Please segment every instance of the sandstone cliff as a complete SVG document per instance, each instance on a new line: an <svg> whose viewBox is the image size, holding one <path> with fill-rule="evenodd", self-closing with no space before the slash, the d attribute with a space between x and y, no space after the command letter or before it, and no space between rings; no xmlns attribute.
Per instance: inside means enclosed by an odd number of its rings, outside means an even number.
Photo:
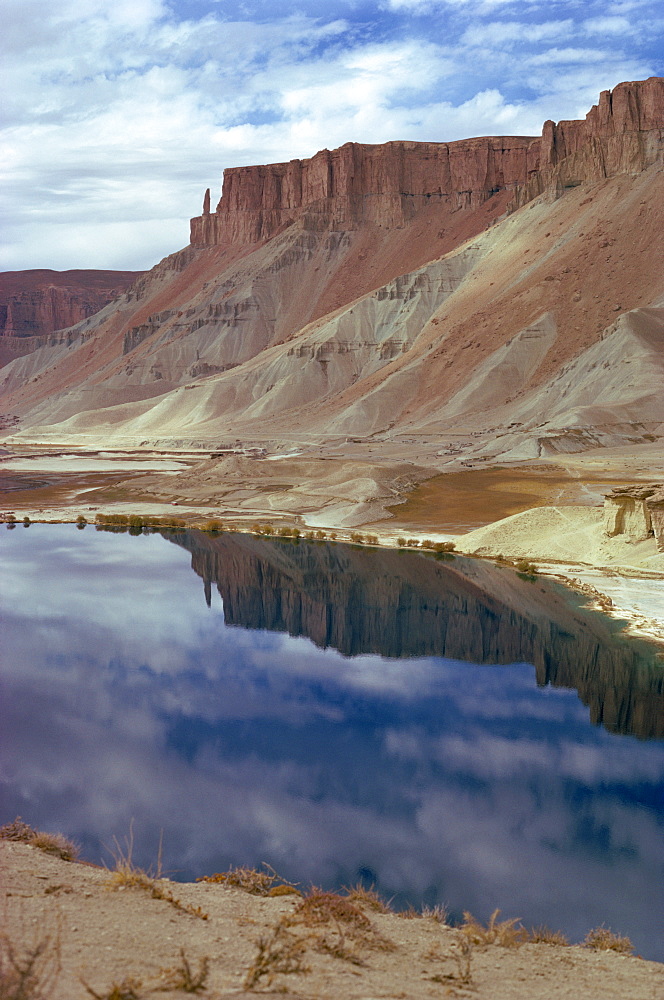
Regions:
<svg viewBox="0 0 664 1000"><path fill-rule="evenodd" d="M251 243L271 237L283 227L296 223L301 229L350 231L368 223L389 228L401 227L432 202L453 210L476 207L501 190L511 191L528 180L537 168L537 148L528 137L491 137L445 143L391 142L381 145L349 143L333 151L323 150L310 159L253 167L230 168L224 172L223 191L215 213L206 212L191 221L191 243L198 246L236 242Z"/></svg>
<svg viewBox="0 0 664 1000"><path fill-rule="evenodd" d="M615 488L604 500L604 529L608 536L624 535L633 543L655 536L658 550L664 553L664 486L660 484L653 485L638 485Z"/></svg>
<svg viewBox="0 0 664 1000"><path fill-rule="evenodd" d="M46 270L31 270L0 273L0 337L23 337L38 336L69 327L99 311L102 307L123 293L143 272L125 271L92 271L76 270L61 272Z"/></svg>
<svg viewBox="0 0 664 1000"><path fill-rule="evenodd" d="M142 272L91 270L75 270L60 272L44 269L0 273L0 364L33 350L43 343L41 339L56 331L68 328L93 315L124 292Z"/></svg>
<svg viewBox="0 0 664 1000"><path fill-rule="evenodd" d="M664 78L653 77L643 81L621 83L611 91L602 91L597 105L593 106L584 120L554 122L549 120L544 124L537 157L537 169L526 184L519 188L512 203L513 207L524 204L548 189L557 193L590 180L598 180L624 173L638 174L652 165L664 163Z"/></svg>

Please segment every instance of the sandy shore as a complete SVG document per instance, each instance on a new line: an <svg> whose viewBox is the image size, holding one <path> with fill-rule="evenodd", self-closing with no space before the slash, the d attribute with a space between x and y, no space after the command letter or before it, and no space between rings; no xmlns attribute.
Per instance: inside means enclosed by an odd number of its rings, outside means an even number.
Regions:
<svg viewBox="0 0 664 1000"><path fill-rule="evenodd" d="M664 966L614 951L549 943L520 943L508 927L491 937L478 932L465 934L441 922L439 913L407 919L390 912L379 912L367 902L326 895L306 904L299 895L256 895L219 883L173 883L166 880L115 878L106 870L53 857L25 843L0 841L2 884L3 975L9 977L13 960L21 962L42 945L37 967L48 990L24 996L46 995L53 1000L82 1000L90 996L147 1000L151 997L175 998L195 994L212 1000L255 996L264 992L305 1000L373 1000L380 998L466 997L487 1000L652 1000L664 994Z"/></svg>

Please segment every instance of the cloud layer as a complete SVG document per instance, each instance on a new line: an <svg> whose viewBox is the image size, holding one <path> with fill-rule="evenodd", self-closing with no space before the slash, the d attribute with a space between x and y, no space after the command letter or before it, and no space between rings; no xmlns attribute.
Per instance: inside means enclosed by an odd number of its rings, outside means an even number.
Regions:
<svg viewBox="0 0 664 1000"><path fill-rule="evenodd" d="M188 217L199 212L202 192L209 185L218 192L223 167L303 156L350 141L381 142L397 138L451 140L479 134L538 134L543 120L583 116L602 88L661 72L662 18L657 4L648 0L602 3L453 0L336 0L298 4L187 0L0 0L5 28L2 145L4 234L0 267L145 267L188 242Z"/></svg>

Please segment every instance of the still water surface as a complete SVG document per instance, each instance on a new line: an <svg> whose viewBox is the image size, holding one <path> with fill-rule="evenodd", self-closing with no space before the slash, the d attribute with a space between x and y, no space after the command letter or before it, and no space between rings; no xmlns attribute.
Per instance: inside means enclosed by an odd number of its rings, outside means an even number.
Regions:
<svg viewBox="0 0 664 1000"><path fill-rule="evenodd" d="M631 937L640 953L663 961L664 807L664 668L650 647L617 637L615 623L581 608L565 589L475 560L438 561L418 554L261 540L239 535L122 535L63 526L34 525L0 532L2 638L0 680L0 823L16 817L76 838L89 859L111 861L108 848L135 826L134 860L145 867L155 862L162 829L165 868L179 879L267 861L285 877L335 888L364 880L400 906L445 903L457 918L465 908L485 920L495 907L530 924L546 923L578 940L601 922Z"/></svg>

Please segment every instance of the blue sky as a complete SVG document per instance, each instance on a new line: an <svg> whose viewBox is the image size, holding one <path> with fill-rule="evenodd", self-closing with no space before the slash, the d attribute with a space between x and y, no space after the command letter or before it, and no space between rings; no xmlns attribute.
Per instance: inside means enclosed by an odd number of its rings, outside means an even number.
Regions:
<svg viewBox="0 0 664 1000"><path fill-rule="evenodd" d="M200 213L203 191L209 185L217 202L224 167L305 157L348 141L379 142L395 139L447 141L482 134L539 134L543 120L583 117L601 91L624 81L664 74L664 9L654 0L313 0L292 3L239 0L0 0L3 41L1 142L3 240L0 249L0 269L93 267L146 268L188 242L188 217Z"/></svg>

